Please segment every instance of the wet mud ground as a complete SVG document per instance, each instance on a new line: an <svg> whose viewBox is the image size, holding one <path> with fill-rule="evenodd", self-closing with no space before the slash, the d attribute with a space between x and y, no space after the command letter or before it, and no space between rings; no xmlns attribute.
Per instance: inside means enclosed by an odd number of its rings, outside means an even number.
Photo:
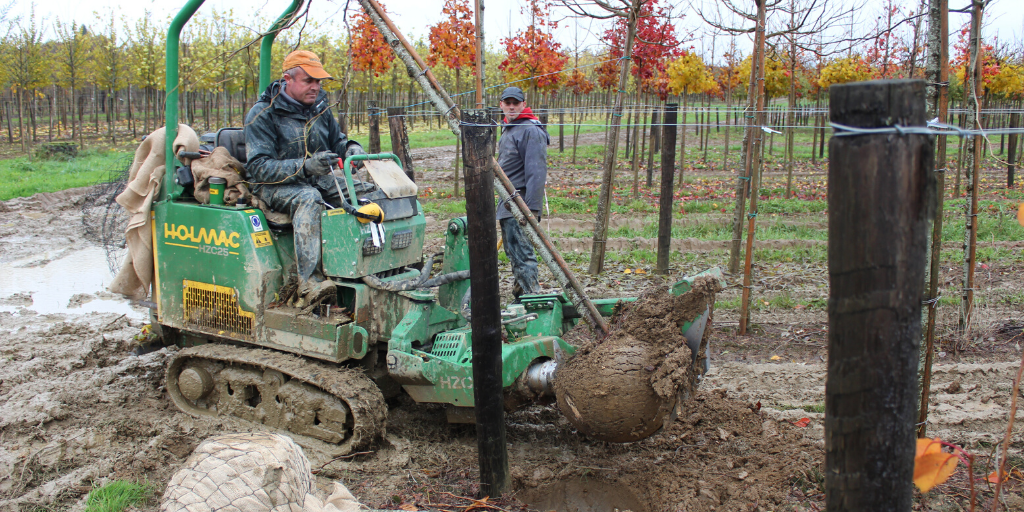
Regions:
<svg viewBox="0 0 1024 512"><path fill-rule="evenodd" d="M210 435L254 428L230 419L195 418L178 411L167 396L162 375L173 348L136 357L130 351L149 313L103 291L110 278L103 249L84 235L80 206L88 191L82 189L0 202L0 511L81 509L83 498L92 487L113 479L149 480L157 494L140 510L157 510L159 492L196 445ZM583 510L684 511L823 510L823 415L827 320L823 310L768 308L754 310L752 333L736 335L737 311L718 309L710 343L711 368L696 395L670 427L643 441L626 445L591 441L578 434L554 405L534 406L509 415L507 429L513 492L496 502L505 510ZM386 442L365 453L334 460L307 450L321 485L338 478L370 508L462 510L477 491L475 429L472 425L448 425L443 408L400 398L392 401ZM994 446L1006 430L1013 380L1020 360L1024 317L1019 306L992 301L979 312L979 335L969 340L941 339L930 399L929 433L961 445L988 463ZM648 274L624 276L616 269L603 278L580 277L594 296L631 296L648 287L669 284L690 268L682 263L668 279ZM827 269L809 267L774 280L770 269L760 269L762 291L784 286L794 297L827 297ZM961 469L957 477L916 501L921 510L966 510L967 482ZM983 286L1009 293L1020 289L1020 269L994 261ZM577 243L564 227L587 223L589 216L551 216L549 226L560 246ZM1012 473L1006 503L1014 510L1022 510L1020 473ZM1010 464L1024 467L1020 454L1022 422L1015 423ZM428 239L441 237L446 219L434 217L428 222ZM692 241L694 251L707 251L713 260L721 246ZM573 171L573 183L594 183L598 174ZM424 173L424 182L439 182L449 175L437 170ZM734 285L718 295L720 303L739 296ZM943 280L956 283L957 269L943 269ZM943 310L939 324L948 326L955 313ZM510 281L503 272L502 291L510 297ZM612 224L636 222L615 217Z"/></svg>

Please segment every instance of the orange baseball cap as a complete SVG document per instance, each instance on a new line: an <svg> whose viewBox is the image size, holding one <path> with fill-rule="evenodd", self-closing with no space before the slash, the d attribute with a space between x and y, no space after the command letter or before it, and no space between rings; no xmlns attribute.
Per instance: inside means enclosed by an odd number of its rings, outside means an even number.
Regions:
<svg viewBox="0 0 1024 512"><path fill-rule="evenodd" d="M323 68L321 61L314 52L298 50L291 53L285 57L283 65L283 71L287 71L296 67L300 67L313 78L320 79L328 79L333 77Z"/></svg>

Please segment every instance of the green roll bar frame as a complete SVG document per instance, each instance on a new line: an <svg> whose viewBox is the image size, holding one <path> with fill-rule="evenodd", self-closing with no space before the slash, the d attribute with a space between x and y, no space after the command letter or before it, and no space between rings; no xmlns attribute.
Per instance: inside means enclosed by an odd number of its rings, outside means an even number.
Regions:
<svg viewBox="0 0 1024 512"><path fill-rule="evenodd" d="M177 159L172 149L178 132L179 82L179 56L181 31L205 0L189 0L172 21L168 29L166 47L166 76L165 89L166 93L165 112L165 175L158 200L174 200L181 194L181 188L174 180ZM273 43L276 36L286 25L302 4L304 0L292 0L291 4L264 35L261 41L259 91L264 90L270 82Z"/></svg>

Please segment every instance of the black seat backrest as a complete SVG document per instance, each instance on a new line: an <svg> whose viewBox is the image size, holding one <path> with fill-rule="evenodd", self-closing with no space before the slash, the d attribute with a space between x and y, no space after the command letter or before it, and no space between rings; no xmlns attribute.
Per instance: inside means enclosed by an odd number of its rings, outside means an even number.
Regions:
<svg viewBox="0 0 1024 512"><path fill-rule="evenodd" d="M217 132L216 139L216 146L225 147L231 155L240 162L244 164L247 162L247 158L244 131L243 128L222 128Z"/></svg>

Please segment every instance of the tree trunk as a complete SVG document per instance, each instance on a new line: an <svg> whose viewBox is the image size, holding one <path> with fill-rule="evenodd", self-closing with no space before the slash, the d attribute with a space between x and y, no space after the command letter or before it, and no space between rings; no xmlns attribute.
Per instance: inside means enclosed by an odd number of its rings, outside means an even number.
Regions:
<svg viewBox="0 0 1024 512"><path fill-rule="evenodd" d="M687 88L684 87L681 99L682 108L680 114L680 124L681 128L679 150L679 180L678 187L680 191L684 186L684 174L686 163L686 153L685 149L686 143L686 128L688 116L687 107Z"/></svg>
<svg viewBox="0 0 1024 512"><path fill-rule="evenodd" d="M24 134L23 117L23 91L19 89L17 93L18 114L19 137L21 145L21 149L23 152L26 151L26 143Z"/></svg>
<svg viewBox="0 0 1024 512"><path fill-rule="evenodd" d="M968 163L966 167L968 171L966 191L969 199L965 204L965 225L963 284L961 299L960 315L958 325L960 331L965 334L971 327L973 312L975 275L978 202L978 191L980 168L980 161L983 157L982 146L984 137L971 137L968 148ZM977 98L982 96L982 76L983 48L981 44L981 28L984 0L972 0L973 6L970 33L971 64L968 69L973 70L964 92L973 90L976 94L966 94L968 117L971 129L980 130L982 126L978 120L980 109Z"/></svg>
<svg viewBox="0 0 1024 512"><path fill-rule="evenodd" d="M758 3L758 23L756 40L757 54L757 61L756 86L754 90L756 100L755 117L755 124L750 128L754 135L750 141L747 165L750 169L750 213L747 217L748 221L743 283L739 324L739 334L744 335L749 321L749 304L751 293L752 263L759 188L763 158L763 131L755 127L766 125L764 108L765 100L764 80L765 76L765 29L766 9L763 1ZM752 71L751 76L753 81L755 76Z"/></svg>
<svg viewBox="0 0 1024 512"><path fill-rule="evenodd" d="M605 160L600 193L595 221L594 236L589 268L589 273L595 275L602 273L606 250L606 241L611 200L614 171L617 158L618 138L621 122L624 94L627 83L631 60L622 60L617 94L612 112L612 120L608 145L605 151ZM631 58L635 36L638 17L639 3L631 5L627 18L627 24L626 43L623 55Z"/></svg>
<svg viewBox="0 0 1024 512"><path fill-rule="evenodd" d="M940 262L942 239L947 136L939 135L936 141L935 171L936 180L935 208L929 262L927 299L925 303L929 304L925 338L925 358L921 388L920 408L917 435L921 438L926 437L931 378L939 289ZM928 52L926 66L928 108L927 118L945 119L948 111L948 81L949 69L948 46L948 0L931 0L929 8Z"/></svg>

